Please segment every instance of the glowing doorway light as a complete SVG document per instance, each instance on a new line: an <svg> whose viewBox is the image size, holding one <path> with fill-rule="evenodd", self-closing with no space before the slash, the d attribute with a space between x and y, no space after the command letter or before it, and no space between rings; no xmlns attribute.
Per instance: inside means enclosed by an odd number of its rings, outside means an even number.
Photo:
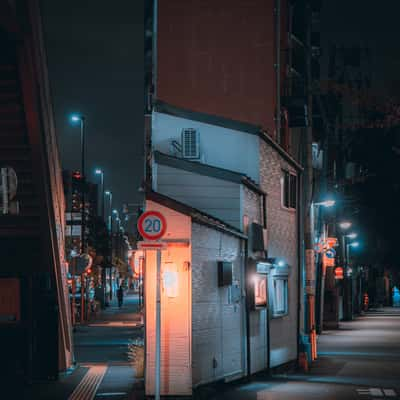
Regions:
<svg viewBox="0 0 400 400"><path fill-rule="evenodd" d="M163 279L163 287L165 291L166 296L172 298L178 297L179 291L179 278L178 269L176 264L172 262L166 262L163 266L162 281Z"/></svg>

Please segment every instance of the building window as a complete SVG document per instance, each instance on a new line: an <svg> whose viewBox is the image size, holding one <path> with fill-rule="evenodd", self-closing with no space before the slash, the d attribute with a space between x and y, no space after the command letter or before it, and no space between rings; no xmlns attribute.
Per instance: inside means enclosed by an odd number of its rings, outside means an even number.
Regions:
<svg viewBox="0 0 400 400"><path fill-rule="evenodd" d="M288 314L288 277L277 277L273 279L273 316L282 316Z"/></svg>
<svg viewBox="0 0 400 400"><path fill-rule="evenodd" d="M297 176L288 172L289 171L283 171L282 194L282 204L285 208L292 209L296 209L297 205Z"/></svg>

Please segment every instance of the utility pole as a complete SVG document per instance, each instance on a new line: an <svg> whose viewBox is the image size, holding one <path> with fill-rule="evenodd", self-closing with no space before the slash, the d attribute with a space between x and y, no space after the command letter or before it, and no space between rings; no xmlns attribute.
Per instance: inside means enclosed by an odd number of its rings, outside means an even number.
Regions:
<svg viewBox="0 0 400 400"><path fill-rule="evenodd" d="M85 231L85 193L86 185L85 162L85 119L82 115L80 118L81 140L81 173L82 177L81 194L81 253L82 255L86 252ZM80 314L80 322L83 323L85 318L85 297L84 299L85 291L85 281L84 272L81 275L81 291L80 306L81 310Z"/></svg>
<svg viewBox="0 0 400 400"><path fill-rule="evenodd" d="M315 290L316 278L315 261L314 238L313 203L313 176L312 153L313 131L312 111L313 103L313 87L311 65L312 50L311 43L311 24L312 20L311 16L312 12L310 4L307 1L306 8L306 23L307 29L305 50L306 48L306 89L308 117L308 125L305 130L304 175L304 195L305 211L304 230L305 252L305 285L306 305L307 315L305 332L308 338L311 349L311 360L313 361L316 357L317 350L316 345L315 306Z"/></svg>

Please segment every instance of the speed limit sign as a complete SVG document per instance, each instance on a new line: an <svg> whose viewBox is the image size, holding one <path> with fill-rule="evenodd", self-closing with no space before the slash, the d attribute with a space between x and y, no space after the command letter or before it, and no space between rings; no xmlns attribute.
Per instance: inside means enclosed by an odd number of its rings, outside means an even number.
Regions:
<svg viewBox="0 0 400 400"><path fill-rule="evenodd" d="M147 240L152 241L160 239L165 234L167 226L166 220L164 216L160 212L156 211L147 211L141 215L139 219L137 224L138 230L142 237Z"/></svg>

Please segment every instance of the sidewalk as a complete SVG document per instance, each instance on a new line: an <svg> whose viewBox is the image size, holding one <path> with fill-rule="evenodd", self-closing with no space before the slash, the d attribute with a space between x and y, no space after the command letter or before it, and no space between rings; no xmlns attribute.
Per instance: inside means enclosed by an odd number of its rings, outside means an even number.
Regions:
<svg viewBox="0 0 400 400"><path fill-rule="evenodd" d="M133 340L143 338L143 326L139 307L137 294L128 292L125 296L123 305L119 309L116 297L112 299L110 306L100 312L96 317L85 324L77 326L74 333L74 350L77 368L60 377L58 381L52 382L36 383L32 386L24 389L15 397L15 387L11 398L33 400L39 399L48 400L137 400L144 399L143 380L135 378L135 372L132 364L128 359L128 344Z"/></svg>
<svg viewBox="0 0 400 400"><path fill-rule="evenodd" d="M54 382L37 383L31 386L20 389L14 387L8 398L6 395L3 399L34 400L91 400L95 399L110 400L144 400L144 391L142 381L134 381L132 374L132 369L128 366L104 366L105 371L101 371L100 375L95 370L97 365L92 366L78 366L74 371ZM102 381L93 382L98 374Z"/></svg>
<svg viewBox="0 0 400 400"><path fill-rule="evenodd" d="M386 308L371 311L349 322L341 322L339 330L325 331L318 339L318 359L313 364L310 373L297 372L270 376L263 374L232 384L217 384L198 389L195 395L195 399L202 400L217 400L221 399L240 400L345 400L400 399L400 309Z"/></svg>

